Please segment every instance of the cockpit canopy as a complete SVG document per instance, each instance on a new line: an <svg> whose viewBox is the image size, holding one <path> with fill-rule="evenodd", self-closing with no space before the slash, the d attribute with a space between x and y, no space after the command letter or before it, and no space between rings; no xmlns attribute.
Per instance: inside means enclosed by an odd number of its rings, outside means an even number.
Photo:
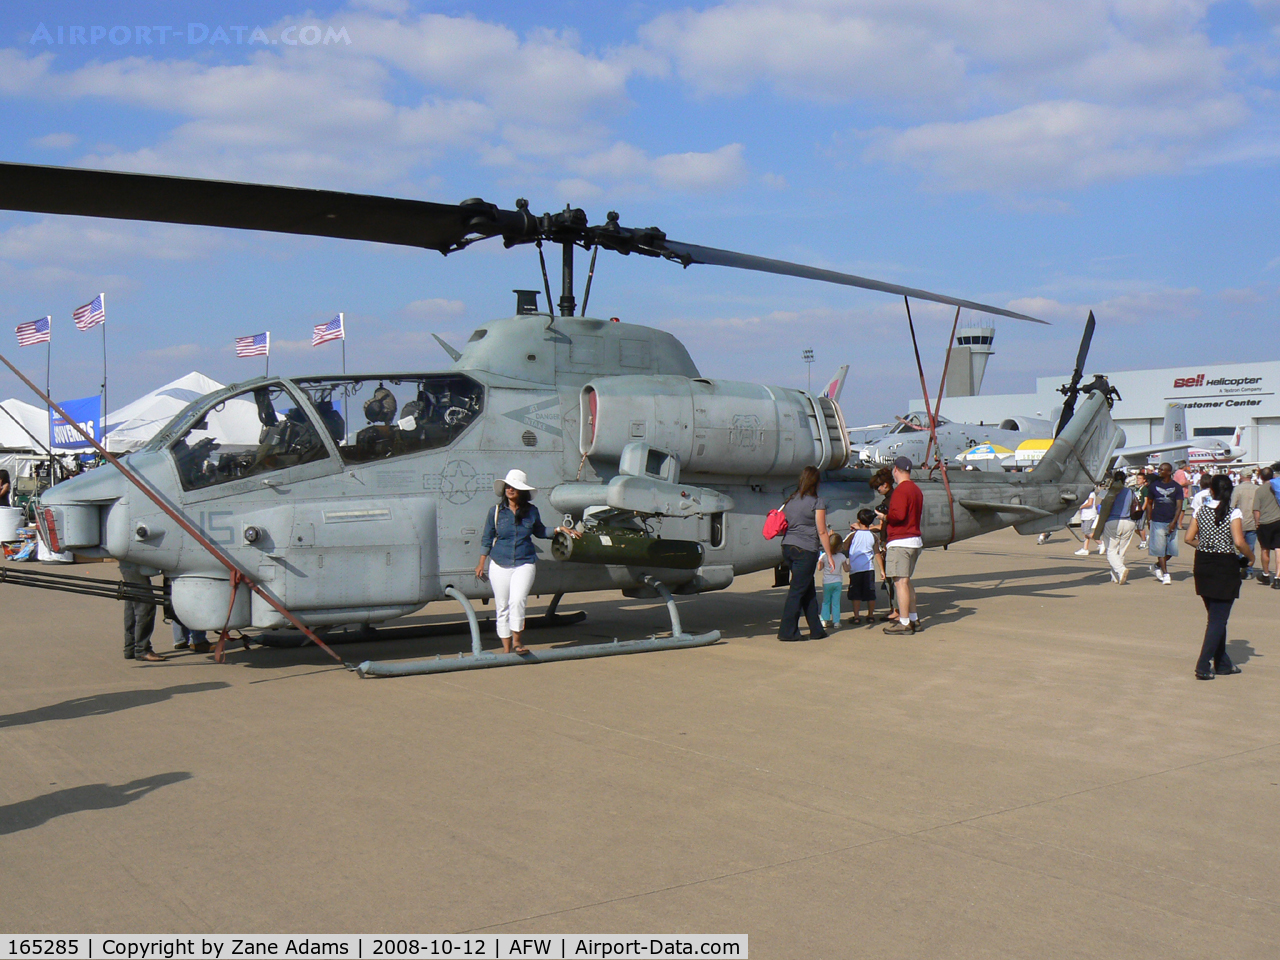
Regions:
<svg viewBox="0 0 1280 960"><path fill-rule="evenodd" d="M484 406L484 388L478 381L460 373L335 376L263 381L240 389L233 387L192 403L152 440L147 449L171 449L184 490L195 490L338 456L343 464L360 464L449 446L478 418ZM210 429L210 413L221 413L238 412L239 417L217 416L220 429Z"/></svg>
<svg viewBox="0 0 1280 960"><path fill-rule="evenodd" d="M898 423L888 432L891 434L897 434L928 430L929 422L927 414L920 412L912 412L905 417L899 419ZM950 422L945 418L938 416L936 420L938 427Z"/></svg>

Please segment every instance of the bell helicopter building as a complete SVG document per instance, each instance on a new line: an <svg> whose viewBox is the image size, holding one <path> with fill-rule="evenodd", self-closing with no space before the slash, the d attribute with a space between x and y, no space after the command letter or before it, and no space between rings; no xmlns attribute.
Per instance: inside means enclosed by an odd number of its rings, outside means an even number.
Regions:
<svg viewBox="0 0 1280 960"><path fill-rule="evenodd" d="M1113 406L1112 417L1124 430L1129 444L1160 443L1166 407L1171 402L1183 403L1192 448L1198 440L1218 439L1231 444L1238 428L1243 427L1239 444L1245 451L1242 462L1270 463L1280 459L1280 360L1209 365L1192 364L1176 367L1141 370L1098 370L1090 365L1083 381L1087 383L1095 372L1102 372L1122 396ZM942 404L942 414L954 421L1000 425L1003 421L1019 416L1056 420L1064 398L1058 389L1070 380L1069 370L1059 375L1037 378L1035 393L994 395L953 395L950 388ZM911 403L911 410L924 410L923 399Z"/></svg>

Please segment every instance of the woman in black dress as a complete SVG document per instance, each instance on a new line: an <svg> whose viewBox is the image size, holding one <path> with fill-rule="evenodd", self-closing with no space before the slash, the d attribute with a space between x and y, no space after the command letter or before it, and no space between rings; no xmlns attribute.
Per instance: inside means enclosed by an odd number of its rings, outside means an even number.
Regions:
<svg viewBox="0 0 1280 960"><path fill-rule="evenodd" d="M1201 597L1207 611L1207 624L1202 648L1194 673L1198 680L1213 680L1216 674L1236 674L1241 670L1231 662L1226 650L1227 624L1234 600L1239 596L1241 568L1237 554L1243 555L1249 563L1253 564L1253 553L1244 537L1241 510L1229 508L1233 484L1227 475L1213 476L1210 488L1211 496L1194 515L1185 538L1196 550L1193 569L1196 593Z"/></svg>

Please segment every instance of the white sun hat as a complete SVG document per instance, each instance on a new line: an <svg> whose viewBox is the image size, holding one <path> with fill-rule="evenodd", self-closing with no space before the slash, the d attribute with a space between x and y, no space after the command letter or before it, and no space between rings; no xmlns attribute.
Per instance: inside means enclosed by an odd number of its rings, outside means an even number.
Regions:
<svg viewBox="0 0 1280 960"><path fill-rule="evenodd" d="M501 497L505 486L509 486L519 490L535 493L537 489L529 484L525 471L513 469L508 472L505 478L494 481L494 494Z"/></svg>

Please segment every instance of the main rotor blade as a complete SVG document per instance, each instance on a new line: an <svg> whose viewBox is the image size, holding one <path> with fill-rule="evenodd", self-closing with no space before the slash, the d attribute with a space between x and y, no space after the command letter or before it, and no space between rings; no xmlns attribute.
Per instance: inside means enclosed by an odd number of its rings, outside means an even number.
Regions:
<svg viewBox="0 0 1280 960"><path fill-rule="evenodd" d="M502 231L498 222L521 216L478 201L455 205L313 189L84 169L0 163L0 208L31 212L212 226L371 241L448 251L469 235L488 236Z"/></svg>
<svg viewBox="0 0 1280 960"><path fill-rule="evenodd" d="M951 297L922 290L804 265L674 241L666 240L664 245L682 262L726 266L820 281L907 296L912 298L971 309L980 312L1047 325L1046 321L994 306Z"/></svg>
<svg viewBox="0 0 1280 960"><path fill-rule="evenodd" d="M621 227L612 212L606 225L589 226L583 211L568 208L560 213L532 216L525 201L517 201L517 211L504 210L478 199L455 205L315 189L0 162L0 208L30 212L212 226L380 242L453 252L477 238L502 236L506 246L542 240L565 244L601 245L624 254L635 253L691 263L711 264L839 284L895 294L1042 324L1037 318L998 307L819 268L668 240L658 228L637 230Z"/></svg>
<svg viewBox="0 0 1280 960"><path fill-rule="evenodd" d="M1093 313L1090 310L1086 323L1079 349L1074 372L1074 378L1077 382L1082 377L1096 323Z"/></svg>

